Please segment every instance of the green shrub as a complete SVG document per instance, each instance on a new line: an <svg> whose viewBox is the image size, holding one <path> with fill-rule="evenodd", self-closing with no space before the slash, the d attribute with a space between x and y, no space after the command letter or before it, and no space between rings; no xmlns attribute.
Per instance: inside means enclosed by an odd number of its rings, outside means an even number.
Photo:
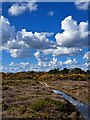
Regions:
<svg viewBox="0 0 90 120"><path fill-rule="evenodd" d="M61 105L60 101L56 101L51 99L52 98L45 98L47 99L43 99L38 101L30 107L32 108L32 109L36 111L42 110L46 105L55 105L59 108L61 109L62 107L62 103Z"/></svg>

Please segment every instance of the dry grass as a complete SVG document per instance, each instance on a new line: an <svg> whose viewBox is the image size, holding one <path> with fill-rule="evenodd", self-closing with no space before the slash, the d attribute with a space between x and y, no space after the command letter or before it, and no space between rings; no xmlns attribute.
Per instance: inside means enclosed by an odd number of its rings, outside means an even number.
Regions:
<svg viewBox="0 0 90 120"><path fill-rule="evenodd" d="M71 114L74 112L76 112L76 119L81 120L79 113L76 110L70 103L66 101L61 97L60 96L53 93L50 88L47 88L39 83L38 81L34 80L3 80L3 118L27 118L37 120L59 120L57 119L66 120L70 120L71 118Z"/></svg>

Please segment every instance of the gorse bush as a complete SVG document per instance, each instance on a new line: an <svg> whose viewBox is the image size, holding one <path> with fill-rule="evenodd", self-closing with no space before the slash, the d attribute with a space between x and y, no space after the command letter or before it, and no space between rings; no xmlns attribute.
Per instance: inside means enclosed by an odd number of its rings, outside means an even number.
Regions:
<svg viewBox="0 0 90 120"><path fill-rule="evenodd" d="M2 73L2 78L6 80L27 80L25 79L32 80L69 80L67 79L76 80L88 80L86 79L90 78L89 70L86 71L86 72L79 68L70 69L64 68L64 69L60 71L59 69L50 70L49 72L25 72L11 73Z"/></svg>

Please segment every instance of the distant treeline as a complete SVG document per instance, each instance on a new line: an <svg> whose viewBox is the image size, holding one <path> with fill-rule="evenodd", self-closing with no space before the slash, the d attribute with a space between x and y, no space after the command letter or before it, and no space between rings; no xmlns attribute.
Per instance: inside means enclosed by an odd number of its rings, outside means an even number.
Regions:
<svg viewBox="0 0 90 120"><path fill-rule="evenodd" d="M90 70L85 71L80 68L75 68L71 69L65 68L63 70L55 69L49 71L49 73L54 73L55 74L59 73L64 74L90 74Z"/></svg>
<svg viewBox="0 0 90 120"><path fill-rule="evenodd" d="M65 79L69 80L67 79L71 80L69 79L74 80L89 80L90 78L90 70L84 71L80 68L76 68L70 69L64 68L63 70L55 69L51 70L47 72L36 72L32 71L24 72L10 73L3 73L5 72L0 73L2 77L3 80L27 80L25 79L32 80L67 80Z"/></svg>

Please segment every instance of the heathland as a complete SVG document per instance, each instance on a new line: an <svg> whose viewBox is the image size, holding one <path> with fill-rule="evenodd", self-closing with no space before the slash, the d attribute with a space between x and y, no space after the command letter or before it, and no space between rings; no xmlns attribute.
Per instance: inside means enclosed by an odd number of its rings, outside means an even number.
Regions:
<svg viewBox="0 0 90 120"><path fill-rule="evenodd" d="M72 96L80 101L81 101L88 104L90 103L90 99L88 95L89 89L88 90L89 86L90 72L88 69L86 72L78 68L72 69L66 69L66 68L60 71L59 69L50 70L49 72L38 72L30 71L26 72L10 73L1 73L2 77L2 115L3 119L6 118L28 118L32 120L78 120L82 120L82 118L80 114L75 107L66 100L62 98L62 96L56 94L51 90L55 89L60 90Z"/></svg>

